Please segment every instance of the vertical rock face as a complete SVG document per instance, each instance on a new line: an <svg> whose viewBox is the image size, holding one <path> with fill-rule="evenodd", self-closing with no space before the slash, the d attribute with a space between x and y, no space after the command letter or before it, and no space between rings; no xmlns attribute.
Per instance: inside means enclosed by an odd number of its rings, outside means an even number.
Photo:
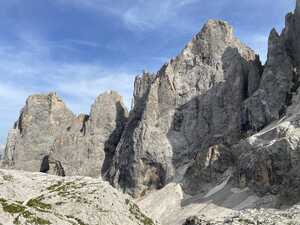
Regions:
<svg viewBox="0 0 300 225"><path fill-rule="evenodd" d="M300 64L300 16L299 1L297 0L297 6L295 12L291 13L286 16L286 26L280 36L274 29L270 32L269 43L268 57L267 61L259 88L255 94L244 103L244 114L245 115L243 123L246 129L257 131L268 125L272 121L278 119L284 115L287 107L291 104L291 100L299 86Z"/></svg>
<svg viewBox="0 0 300 225"><path fill-rule="evenodd" d="M241 123L241 131L244 133L242 137L246 137L250 134L248 138L241 140L236 144L232 143L226 146L230 148L232 163L227 166L229 168L233 166L235 172L233 176L241 188L249 187L262 195L269 193L280 196L279 200L279 204L293 204L300 200L299 196L300 190L300 176L298 175L300 158L299 119L300 100L299 89L300 47L299 43L300 37L299 27L300 15L299 11L300 1L298 0L295 12L287 15L286 20L286 26L280 36L274 29L270 32L268 58L257 90L242 102ZM205 154L201 157L197 157L185 175L184 184L187 185L186 190L193 194L195 190L199 192L206 186L215 181L206 182L203 177L207 172L207 167L202 165L206 162ZM221 157L216 161L217 165L226 165L229 160L221 160L225 157ZM224 174L224 170L220 170L220 174L213 172L222 178ZM210 172L212 167L210 166L208 171Z"/></svg>
<svg viewBox="0 0 300 225"><path fill-rule="evenodd" d="M245 46L234 37L232 27L225 22L209 20L200 33L196 35L181 53L181 54L167 64L155 75L145 74L136 80L135 93L136 102L130 115L128 124L119 144L108 177L113 184L134 195L138 195L150 188L158 188L163 187L165 183L176 175L176 170L186 163L190 161L197 151L212 144L216 144L220 142L233 143L240 139L241 131L240 119L241 113L241 102L255 91L259 85L261 65L255 53Z"/></svg>
<svg viewBox="0 0 300 225"><path fill-rule="evenodd" d="M20 169L30 171L39 171L42 159L45 155L49 154L50 147L56 138L60 135L62 130L66 128L70 124L74 117L73 113L69 110L67 108L63 102L53 93L46 95L35 95L31 96L27 99L25 107L22 110L19 118L14 127L9 134L4 156L3 161L4 159L3 165L17 169Z"/></svg>
<svg viewBox="0 0 300 225"><path fill-rule="evenodd" d="M122 98L115 92L106 92L97 98L91 109L90 115L80 115L76 117L67 109L65 105L55 94L41 95L36 95L29 97L19 119L10 133L8 139L2 164L3 167L32 171L38 171L63 176L68 175L101 176L101 173L105 173L108 165L112 157L126 122L127 112L122 102Z"/></svg>
<svg viewBox="0 0 300 225"><path fill-rule="evenodd" d="M90 115L81 115L74 119L71 125L64 131L62 135L57 138L54 144L49 157L49 173L57 173L57 162L60 163L66 175L80 175L96 177L106 173L107 168L111 161L115 150L126 122L127 116L127 112L122 102L122 97L115 92L106 92L98 97L93 105L92 104Z"/></svg>

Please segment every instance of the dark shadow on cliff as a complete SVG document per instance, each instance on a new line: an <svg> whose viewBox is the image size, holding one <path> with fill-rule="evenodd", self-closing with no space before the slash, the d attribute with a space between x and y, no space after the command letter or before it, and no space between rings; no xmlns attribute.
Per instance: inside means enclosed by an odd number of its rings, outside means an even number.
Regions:
<svg viewBox="0 0 300 225"><path fill-rule="evenodd" d="M188 165L183 178L180 182L185 192L193 196L191 199L182 201L182 207L194 203L203 203L208 201L217 205L228 208L233 208L255 193L261 195L254 189L250 190L233 195L231 189L235 187L240 187L242 181L238 169L238 159L245 149L233 149L232 147L248 136L259 130L253 130L247 114L243 107L243 103L258 90L263 69L258 58L253 61L246 61L235 48L227 48L222 57L223 65L223 70L225 74L224 81L213 85L208 91L201 95L193 98L185 104L176 109L171 127L167 135L168 139L172 146L173 150L173 165L178 170L185 165ZM258 79L253 79L250 69L252 65L256 65L258 69L257 74ZM231 177L225 185L226 176L224 176L229 168L231 172ZM218 185L220 190L205 197L205 195ZM251 172L252 180L257 175ZM220 147L222 146L221 150L212 150ZM277 186L283 183L276 183ZM271 187L266 190L272 190ZM231 194L232 198L228 200ZM280 190L276 193L279 194Z"/></svg>
<svg viewBox="0 0 300 225"><path fill-rule="evenodd" d="M173 149L173 163L177 168L183 163L189 162L195 158L198 153L214 145L222 144L226 146L230 146L235 143L237 143L250 128L246 121L244 121L242 109L243 101L253 94L258 87L259 79L256 84L251 84L251 91L249 87L251 82L249 76L249 65L255 65L262 69L256 72L260 73L256 76L260 77L263 71L258 57L255 61L248 62L241 56L236 48L227 47L222 57L225 81L211 84L211 88L201 95L194 97L185 104L180 106L176 109L171 127L167 135ZM184 144L178 143L178 138L184 140ZM234 71L234 74L226 74L228 70ZM228 58L233 58L228 66ZM232 64L239 62L236 66Z"/></svg>
<svg viewBox="0 0 300 225"><path fill-rule="evenodd" d="M150 86L148 86L142 96L134 96L134 108L130 111L128 119L122 133L118 135L119 140L114 147L114 152L109 153L105 160L104 170L102 170L103 177L110 182L112 186L116 187L117 186L123 189L123 191L129 193L133 194L135 186L137 182L134 178L135 177L135 171L133 167L135 166L136 153L134 150L134 134L139 124L142 119L143 113L146 106L146 100L148 96L150 90ZM138 85L138 79L135 80L135 86ZM110 146L110 142L108 142L106 146Z"/></svg>
<svg viewBox="0 0 300 225"><path fill-rule="evenodd" d="M116 127L107 140L104 145L105 157L102 168L101 169L101 174L104 178L113 160L117 146L121 138L121 136L124 130L127 120L126 111L119 101L116 104L117 114L115 122L116 122Z"/></svg>

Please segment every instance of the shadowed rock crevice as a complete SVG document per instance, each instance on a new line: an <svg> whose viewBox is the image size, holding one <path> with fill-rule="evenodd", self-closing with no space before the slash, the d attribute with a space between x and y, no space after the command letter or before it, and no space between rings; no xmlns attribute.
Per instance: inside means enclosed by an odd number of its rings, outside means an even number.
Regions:
<svg viewBox="0 0 300 225"><path fill-rule="evenodd" d="M7 143L3 163L4 167L30 171L40 171L41 163L44 157L48 155L54 140L62 134L62 131L66 129L74 118L73 114L60 99L55 93L48 93L50 94L31 95L26 101L25 107L21 111L20 116L14 128L10 132Z"/></svg>
<svg viewBox="0 0 300 225"><path fill-rule="evenodd" d="M242 105L244 101L256 91L259 85L261 75L260 73L262 68L258 58L256 58L252 61L247 61L239 54L238 49L228 47L224 52L222 59L223 69L225 72L225 80L216 85L203 94L194 98L182 106L176 109L171 128L168 133L168 138L173 150L173 164L177 169L185 164L195 161L187 170L183 183L184 190L190 194L195 194L198 192L205 192L226 177L226 171L235 165L237 159L231 152L230 146L238 143L246 135L245 123L243 117ZM217 169L210 165L208 154L215 159L217 166L227 168L223 170ZM186 146L178 145L178 136L185 139ZM256 65L257 74L253 74L252 67ZM215 150L218 156L213 156L212 151ZM217 149L221 149L220 153ZM212 179L209 178L212 174Z"/></svg>
<svg viewBox="0 0 300 225"><path fill-rule="evenodd" d="M101 173L103 177L106 177L106 173L107 173L113 161L113 157L114 157L117 146L121 138L121 136L123 132L126 125L127 119L127 113L123 106L120 102L116 102L116 122L115 120L116 127L107 140L104 144L105 158L101 169Z"/></svg>
<svg viewBox="0 0 300 225"><path fill-rule="evenodd" d="M49 156L45 156L42 161L41 165L40 172L44 173L48 173L55 174L55 175L64 177L65 176L65 172L63 167L62 166L61 162L58 161L53 159L50 159Z"/></svg>
<svg viewBox="0 0 300 225"><path fill-rule="evenodd" d="M115 151L116 146L124 129L127 119L127 111L122 102L122 97L117 93L113 91L110 91L98 96L91 108L91 111L89 115L81 114L73 120L71 124L53 144L50 157L61 163L66 175L81 175L94 177L105 176L107 170Z"/></svg>
<svg viewBox="0 0 300 225"><path fill-rule="evenodd" d="M202 29L176 58L163 66L156 76L148 81L147 75L142 77L143 85L135 85L135 96L143 96L147 93L146 97L138 110L133 109L124 133L118 146L110 174L112 184L133 195L138 196L148 190L160 188L177 176L177 169L191 161L197 152L201 149L217 143L234 143L238 141L241 135L240 128L240 112L240 103L257 89L260 80L262 67L256 54L241 43L234 37L232 28L226 22L209 20ZM228 83L227 87L223 88L224 83ZM159 179L153 178L161 174ZM226 113L221 112L226 108Z"/></svg>
<svg viewBox="0 0 300 225"><path fill-rule="evenodd" d="M145 73L140 77L135 78L134 91L134 103L133 108L130 113L123 133L116 149L113 159L110 163L108 170L105 176L106 179L109 180L112 185L121 188L125 192L129 192L130 194L130 189L135 187L138 182L135 178L140 176L135 173L135 168L132 168L135 166L135 162L138 153L134 151L134 142L135 130L140 126L140 122L143 116L143 112L146 106L147 99L149 94L151 84L155 78L152 74ZM122 146L122 151L120 150L120 146Z"/></svg>

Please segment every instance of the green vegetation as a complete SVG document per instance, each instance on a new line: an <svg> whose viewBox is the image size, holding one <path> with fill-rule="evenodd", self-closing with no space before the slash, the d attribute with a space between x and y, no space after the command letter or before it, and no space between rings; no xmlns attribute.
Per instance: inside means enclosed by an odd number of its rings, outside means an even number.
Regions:
<svg viewBox="0 0 300 225"><path fill-rule="evenodd" d="M21 217L25 218L27 223L35 225L49 225L51 224L49 221L36 216L36 215L27 210L27 208L17 202L15 202L9 203L6 199L0 198L0 203L3 209L3 211L14 215L14 214L18 214L18 216L14 219L13 223L16 225L20 224L19 218Z"/></svg>
<svg viewBox="0 0 300 225"><path fill-rule="evenodd" d="M83 198L76 193L76 189L77 190L86 186L86 183L82 182L83 183L69 182L64 183L59 181L59 182L53 185L48 187L47 190L51 192L49 193L57 193L60 197L64 197L69 199L73 199L77 202L84 203L88 204L89 203L87 199Z"/></svg>
<svg viewBox="0 0 300 225"><path fill-rule="evenodd" d="M136 204L131 202L129 199L125 199L125 202L128 206L129 204L129 210L132 215L139 221L143 224L146 225L155 225L155 224L152 219L151 219L141 212L139 208Z"/></svg>
<svg viewBox="0 0 300 225"><path fill-rule="evenodd" d="M252 221L249 219L245 219L241 218L237 221L243 224L254 224L256 223Z"/></svg>
<svg viewBox="0 0 300 225"><path fill-rule="evenodd" d="M51 211L52 206L49 204L44 203L41 201L43 198L43 196L40 196L40 197L32 199L29 200L26 205L29 207L35 208L37 210L44 212L49 212L50 209Z"/></svg>
<svg viewBox="0 0 300 225"><path fill-rule="evenodd" d="M36 217L36 216L32 214L30 217L28 217L26 222L30 223L28 224L43 225L49 225L51 224L50 221L43 219L39 217Z"/></svg>
<svg viewBox="0 0 300 225"><path fill-rule="evenodd" d="M70 182L64 183L60 181L58 183L51 186L46 189L50 191L50 193L57 192L58 192L59 195L63 197L68 195L69 193L70 195L70 191L73 190L79 189L85 186L87 184L85 183L80 183Z"/></svg>
<svg viewBox="0 0 300 225"><path fill-rule="evenodd" d="M89 225L85 223L81 220L80 219L70 215L69 215L66 217L74 220L77 221L78 224L81 225Z"/></svg>
<svg viewBox="0 0 300 225"><path fill-rule="evenodd" d="M2 205L3 211L11 214L15 214L25 212L23 211L27 208L22 205L15 203L8 203L6 199L0 198L0 204Z"/></svg>
<svg viewBox="0 0 300 225"><path fill-rule="evenodd" d="M47 190L51 192L54 192L56 189L57 188L62 185L63 182L59 181L59 182L55 184L48 187Z"/></svg>

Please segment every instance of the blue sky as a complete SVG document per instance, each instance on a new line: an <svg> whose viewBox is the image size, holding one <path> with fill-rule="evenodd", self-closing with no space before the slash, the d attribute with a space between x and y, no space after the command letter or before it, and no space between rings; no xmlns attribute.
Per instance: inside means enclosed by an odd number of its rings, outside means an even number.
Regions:
<svg viewBox="0 0 300 225"><path fill-rule="evenodd" d="M273 26L280 31L284 24L284 17L286 13L293 10L295 4L295 0L162 0L0 0L0 143L5 143L7 133L16 119L28 95L38 93L53 91L57 92L75 113L83 112L88 114L90 106L98 94L111 89L115 90L124 96L126 104L130 106L134 77L144 69L153 72L157 71L163 63L167 62L169 58L174 57L196 33L200 31L202 26L209 18L226 20L235 27L236 34L241 40L260 54L262 59L266 59L267 40L269 32Z"/></svg>

